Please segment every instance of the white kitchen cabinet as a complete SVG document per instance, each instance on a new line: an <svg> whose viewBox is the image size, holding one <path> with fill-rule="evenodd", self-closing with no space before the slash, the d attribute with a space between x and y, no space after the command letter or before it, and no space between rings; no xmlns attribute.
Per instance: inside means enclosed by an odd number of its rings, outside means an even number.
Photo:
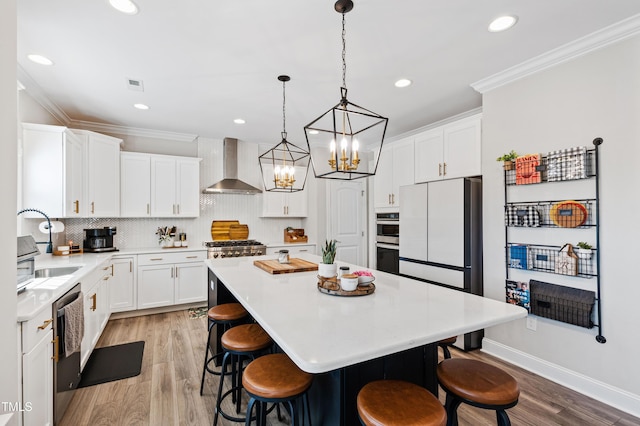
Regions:
<svg viewBox="0 0 640 426"><path fill-rule="evenodd" d="M107 260L97 267L89 274L81 280L81 289L84 296L84 317L85 325L84 336L81 343L81 368L83 369L101 334L109 319L110 313L108 282L112 276L112 266Z"/></svg>
<svg viewBox="0 0 640 426"><path fill-rule="evenodd" d="M86 210L86 217L118 217L120 213L120 145L123 140L86 130L72 130L85 145Z"/></svg>
<svg viewBox="0 0 640 426"><path fill-rule="evenodd" d="M118 312L136 310L136 298L135 273L137 261L137 256L131 256L129 257L119 257L113 258L111 262L113 275L108 283L109 291L110 312Z"/></svg>
<svg viewBox="0 0 640 426"><path fill-rule="evenodd" d="M203 251L181 251L177 253L163 253L138 255L137 296L137 309L144 309L186 303L206 301L207 293L206 283L207 271L204 261L207 253Z"/></svg>
<svg viewBox="0 0 640 426"><path fill-rule="evenodd" d="M82 217L86 214L84 196L85 189L84 182L84 145L71 130L62 126L58 126L23 123L23 173L22 182L23 204L24 208L36 208L46 213L49 217L64 218ZM42 217L36 213L25 213L25 217Z"/></svg>
<svg viewBox="0 0 640 426"><path fill-rule="evenodd" d="M406 185L414 184L414 142L413 138L408 138L394 143L382 149L375 177L374 194L374 205L377 211L397 211L400 205L400 194L399 187Z"/></svg>
<svg viewBox="0 0 640 426"><path fill-rule="evenodd" d="M121 200L120 205L120 217L149 217L151 214L151 156L145 153L121 152L120 155L121 186L120 193Z"/></svg>
<svg viewBox="0 0 640 426"><path fill-rule="evenodd" d="M459 267L465 267L465 243L465 204L464 187L465 183L463 179L442 181L429 184L427 206L427 246L428 260L434 263Z"/></svg>
<svg viewBox="0 0 640 426"><path fill-rule="evenodd" d="M199 217L199 158L151 155L151 217Z"/></svg>
<svg viewBox="0 0 640 426"><path fill-rule="evenodd" d="M415 136L415 183L420 183L438 180L475 176L481 175L481 115L477 114L424 132Z"/></svg>
<svg viewBox="0 0 640 426"><path fill-rule="evenodd" d="M273 255L277 254L281 250L289 250L290 256L300 253L306 253L315 254L316 250L315 244L289 243L290 244L276 245L268 245L266 251L266 255Z"/></svg>
<svg viewBox="0 0 640 426"><path fill-rule="evenodd" d="M53 425L53 373L52 314L50 309L42 312L31 320L21 323L22 345L22 398L21 405L22 425L27 426Z"/></svg>
<svg viewBox="0 0 640 426"><path fill-rule="evenodd" d="M308 195L306 190L294 192L289 193L285 192L263 192L262 196L263 202L262 217L307 217L308 213Z"/></svg>

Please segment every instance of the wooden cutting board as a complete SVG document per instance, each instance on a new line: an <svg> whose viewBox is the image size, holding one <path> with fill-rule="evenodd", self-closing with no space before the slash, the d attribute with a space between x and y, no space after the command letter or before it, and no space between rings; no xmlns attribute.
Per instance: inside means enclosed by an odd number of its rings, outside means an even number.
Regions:
<svg viewBox="0 0 640 426"><path fill-rule="evenodd" d="M229 234L230 228L233 225L238 225L240 221L236 220L213 220L211 227L211 236L214 241L221 240L230 240L231 238Z"/></svg>
<svg viewBox="0 0 640 426"><path fill-rule="evenodd" d="M232 224L229 228L229 236L231 240L244 240L248 238L249 232L248 225L244 224Z"/></svg>
<svg viewBox="0 0 640 426"><path fill-rule="evenodd" d="M291 258L288 264L280 264L277 259L269 260L258 260L254 261L254 265L263 270L271 274L279 274L301 272L310 271L314 271L318 269L318 264L297 258Z"/></svg>

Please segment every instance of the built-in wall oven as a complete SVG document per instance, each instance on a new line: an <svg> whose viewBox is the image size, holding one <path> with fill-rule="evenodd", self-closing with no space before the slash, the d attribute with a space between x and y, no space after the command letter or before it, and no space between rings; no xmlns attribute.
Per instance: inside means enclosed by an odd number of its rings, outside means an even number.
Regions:
<svg viewBox="0 0 640 426"><path fill-rule="evenodd" d="M377 264L376 269L395 274L399 274L399 213L377 213L376 218L376 254Z"/></svg>

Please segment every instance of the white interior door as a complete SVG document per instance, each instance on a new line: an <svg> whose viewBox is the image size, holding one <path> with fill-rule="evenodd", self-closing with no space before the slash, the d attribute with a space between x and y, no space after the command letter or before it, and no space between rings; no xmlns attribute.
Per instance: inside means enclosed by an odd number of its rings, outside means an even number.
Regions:
<svg viewBox="0 0 640 426"><path fill-rule="evenodd" d="M365 225L366 199L365 184L364 180L347 181L331 180L329 184L329 197L327 217L329 218L328 231L328 240L333 238L338 241L337 246L336 260L354 264L366 266L366 229Z"/></svg>

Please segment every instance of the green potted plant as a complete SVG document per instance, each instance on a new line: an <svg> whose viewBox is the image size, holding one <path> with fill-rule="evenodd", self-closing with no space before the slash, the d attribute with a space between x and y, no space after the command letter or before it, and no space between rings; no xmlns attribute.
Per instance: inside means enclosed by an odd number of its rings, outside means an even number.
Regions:
<svg viewBox="0 0 640 426"><path fill-rule="evenodd" d="M504 170L512 170L514 166L514 161L518 156L518 154L513 150L510 151L510 152L503 155L497 158L496 160L504 163Z"/></svg>
<svg viewBox="0 0 640 426"><path fill-rule="evenodd" d="M576 250L576 254L581 258L586 259L590 259L592 255L592 250L593 246L585 242L579 242L575 245L577 246Z"/></svg>
<svg viewBox="0 0 640 426"><path fill-rule="evenodd" d="M336 245L337 241L334 239L330 240L325 240L325 244L322 248L322 263L318 265L318 274L323 277L328 278L332 277L337 276L337 266L334 262L336 253Z"/></svg>

